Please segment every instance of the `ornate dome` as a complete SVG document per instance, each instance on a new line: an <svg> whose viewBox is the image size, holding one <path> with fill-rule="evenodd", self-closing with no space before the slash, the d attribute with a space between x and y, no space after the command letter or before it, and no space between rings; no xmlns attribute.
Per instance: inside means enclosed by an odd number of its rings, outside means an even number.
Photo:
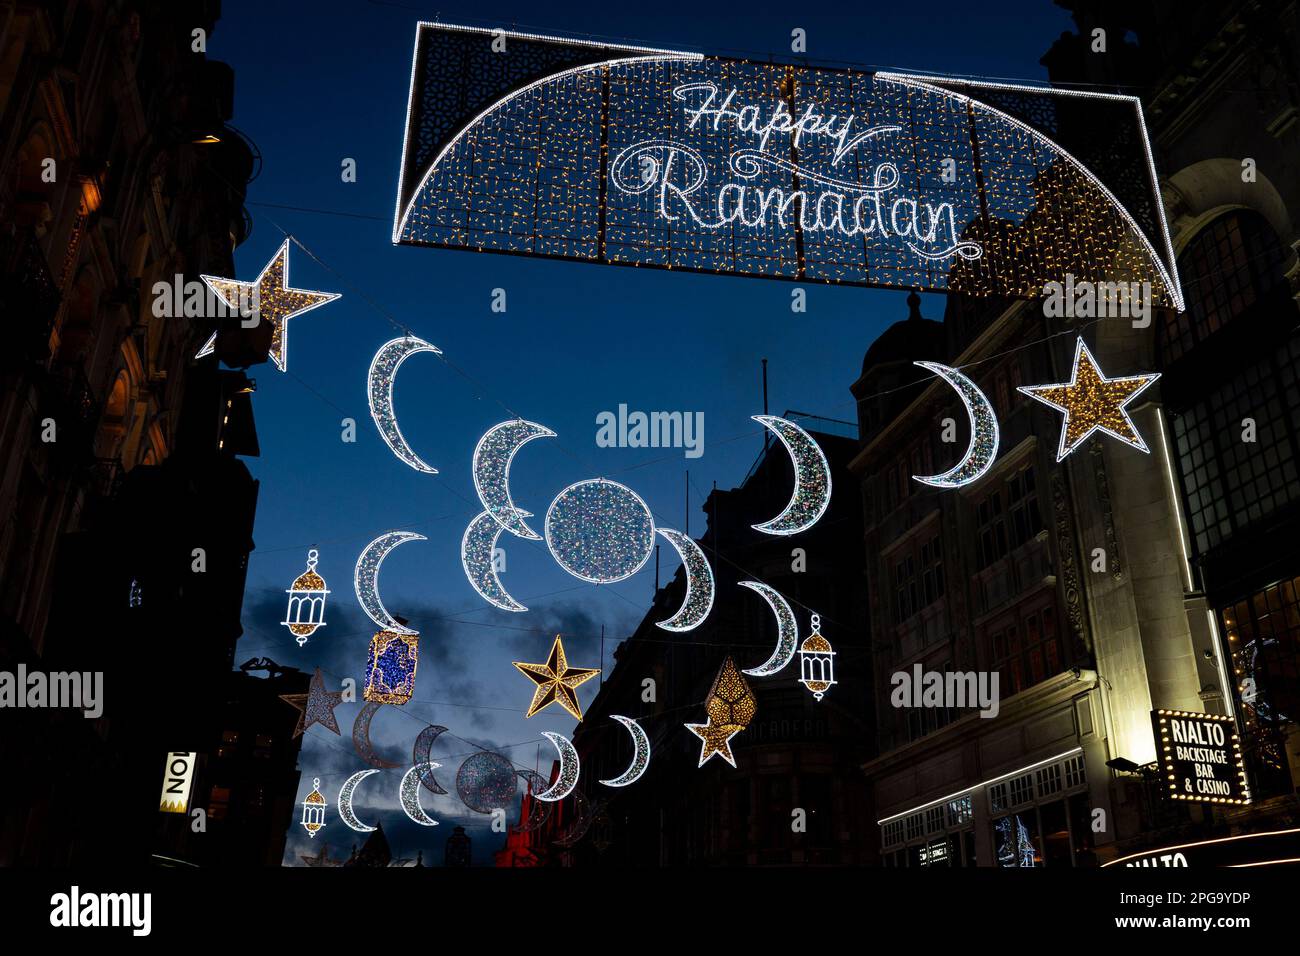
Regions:
<svg viewBox="0 0 1300 956"><path fill-rule="evenodd" d="M941 360L945 353L945 334L942 322L926 319L920 313L921 298L914 290L908 294L907 301L910 313L906 319L895 323L885 330L871 345L865 355L862 368L864 374L874 366L894 362L910 363L917 360Z"/></svg>

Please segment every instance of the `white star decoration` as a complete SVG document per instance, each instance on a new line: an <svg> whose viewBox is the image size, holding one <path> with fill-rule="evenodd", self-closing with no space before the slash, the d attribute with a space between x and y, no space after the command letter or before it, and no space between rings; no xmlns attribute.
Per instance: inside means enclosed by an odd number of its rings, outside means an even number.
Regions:
<svg viewBox="0 0 1300 956"><path fill-rule="evenodd" d="M252 302L257 319L271 322L273 331L269 357L280 371L285 371L287 366L287 323L289 319L339 298L340 294L293 288L289 285L288 252L290 239L286 239L255 281L247 282L205 275L199 277L233 311L240 313L240 303ZM213 353L217 336L215 331L194 358L200 358Z"/></svg>

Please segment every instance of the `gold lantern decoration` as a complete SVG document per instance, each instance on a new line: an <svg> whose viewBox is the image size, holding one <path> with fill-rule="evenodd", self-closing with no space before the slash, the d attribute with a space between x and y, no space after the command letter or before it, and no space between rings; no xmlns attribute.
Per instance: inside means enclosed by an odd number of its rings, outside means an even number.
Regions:
<svg viewBox="0 0 1300 956"><path fill-rule="evenodd" d="M829 642L819 633L820 623L820 616L814 612L811 619L812 631L802 643L799 650L801 675L800 682L820 701L828 689L837 682L834 676L834 660L835 654Z"/></svg>
<svg viewBox="0 0 1300 956"><path fill-rule="evenodd" d="M326 596L330 593L323 578L316 571L318 551L313 549L309 551L306 570L296 578L287 592L289 596L285 619L282 624L288 627L301 647L318 628L325 626L324 615Z"/></svg>
<svg viewBox="0 0 1300 956"><path fill-rule="evenodd" d="M325 826L324 817L326 805L326 800L319 790L320 778L313 778L313 791L304 799L301 824L313 839L317 832Z"/></svg>

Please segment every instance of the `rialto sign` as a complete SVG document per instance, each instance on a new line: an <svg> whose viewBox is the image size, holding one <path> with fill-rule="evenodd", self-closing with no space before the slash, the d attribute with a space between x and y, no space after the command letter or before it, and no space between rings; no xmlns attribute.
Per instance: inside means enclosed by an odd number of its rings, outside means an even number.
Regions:
<svg viewBox="0 0 1300 956"><path fill-rule="evenodd" d="M1166 795L1174 800L1228 804L1244 804L1250 801L1240 743L1232 717L1164 709L1151 712L1159 759L1160 774L1164 782Z"/></svg>
<svg viewBox="0 0 1300 956"><path fill-rule="evenodd" d="M1133 97L968 82L950 78L747 61L676 50L592 43L549 36L426 23L417 26L393 234L396 243L732 275L1034 298L1048 282L1148 281L1157 307L1183 308L1141 108Z"/></svg>

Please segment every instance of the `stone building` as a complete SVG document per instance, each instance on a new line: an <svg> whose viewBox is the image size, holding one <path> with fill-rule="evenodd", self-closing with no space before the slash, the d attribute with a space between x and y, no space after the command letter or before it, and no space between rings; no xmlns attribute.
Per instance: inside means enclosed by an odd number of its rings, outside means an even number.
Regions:
<svg viewBox="0 0 1300 956"><path fill-rule="evenodd" d="M853 466L863 485L880 755L864 767L874 791L883 857L892 865L1082 865L1120 861L1165 846L1295 827L1297 675L1300 669L1300 557L1293 544L1299 526L1300 344L1296 311L1299 61L1295 3L1121 5L1064 2L1078 24L1043 57L1054 83L1142 95L1187 309L1156 311L1151 322L1047 319L1039 303L949 298L942 325L913 314L872 345L856 386L864 447ZM1240 732L1252 800L1246 807L1170 801L1158 771L1153 709L1232 715ZM1054 458L1062 416L1014 392L1017 385L1067 381L1077 332L1108 374L1162 373L1129 410L1151 453L1097 437L1058 464ZM989 475L958 491L935 492L908 477L941 471L958 456L939 439L943 418L966 419L950 388L910 364L925 359L966 367L994 405L1002 430L1000 455ZM997 671L1002 691L999 715L891 706L892 675L918 665L932 671ZM1243 863L1267 860L1271 850L1250 841ZM1097 28L1110 37L1106 52L1094 51ZM917 387L876 398L883 389L911 383Z"/></svg>
<svg viewBox="0 0 1300 956"><path fill-rule="evenodd" d="M234 276L232 253L249 231L242 200L256 160L252 148L227 123L234 105L231 68L207 58L197 40L212 33L220 6L210 2L68 0L54 3L11 2L0 7L0 308L11 334L0 361L0 669L103 672L106 710L96 721L64 709L2 713L1 758L23 784L6 788L0 804L0 862L25 864L148 858L164 761L168 750L202 750L208 739L189 720L215 711L232 664L257 485L236 455L257 453L248 377L192 359L213 325L205 317L168 316L153 290L196 281L200 273ZM90 816L73 812L85 780L97 772L97 812ZM186 577L195 547L206 548L207 573ZM99 826L120 808L121 829Z"/></svg>

